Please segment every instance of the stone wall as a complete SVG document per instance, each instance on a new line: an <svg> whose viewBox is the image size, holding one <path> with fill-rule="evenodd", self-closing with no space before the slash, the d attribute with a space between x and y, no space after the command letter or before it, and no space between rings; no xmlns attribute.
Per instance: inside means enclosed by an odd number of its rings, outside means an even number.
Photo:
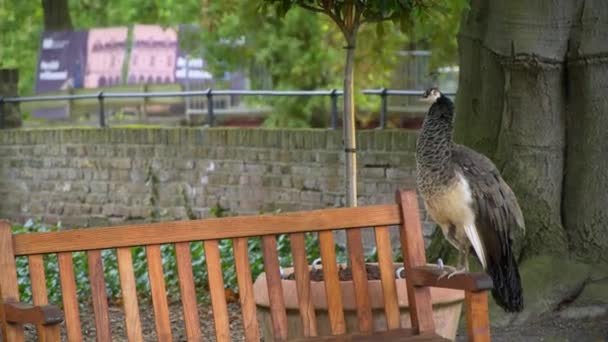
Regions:
<svg viewBox="0 0 608 342"><path fill-rule="evenodd" d="M276 210L289 211L338 206L343 203L344 192L342 138L341 131L316 130L215 129L164 128L160 129L111 129L11 130L0 131L0 217L18 221L36 217L48 222L61 221L64 225L84 227L116 224L132 221L168 220L207 217L213 208L223 208L235 214L250 214ZM371 130L358 132L359 205L393 203L395 189L414 186L415 144L416 132L402 130ZM425 235L430 233L432 225L425 223Z"/></svg>

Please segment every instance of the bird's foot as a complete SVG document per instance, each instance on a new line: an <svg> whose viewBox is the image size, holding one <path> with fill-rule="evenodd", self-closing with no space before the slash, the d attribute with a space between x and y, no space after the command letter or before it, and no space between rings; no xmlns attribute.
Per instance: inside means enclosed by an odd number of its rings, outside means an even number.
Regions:
<svg viewBox="0 0 608 342"><path fill-rule="evenodd" d="M459 274L463 274L467 272L466 268L456 269L455 267L454 270L447 275L447 279L449 279L454 276Z"/></svg>
<svg viewBox="0 0 608 342"><path fill-rule="evenodd" d="M452 266L444 265L442 260L440 257L437 262L437 265L441 272L437 278L438 279L446 278L449 279L455 275L460 274L466 273L467 272L465 267L459 269Z"/></svg>

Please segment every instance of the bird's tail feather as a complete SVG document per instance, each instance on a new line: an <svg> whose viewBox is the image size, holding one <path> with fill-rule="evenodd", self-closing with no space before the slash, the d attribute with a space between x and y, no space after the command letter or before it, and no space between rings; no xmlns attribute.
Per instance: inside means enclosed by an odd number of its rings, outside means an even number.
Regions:
<svg viewBox="0 0 608 342"><path fill-rule="evenodd" d="M520 276L517 263L514 256L510 250L502 257L500 261L494 260L490 260L487 267L487 270L493 281L494 287L492 291L493 296L498 305L508 312L521 312L523 309L523 293Z"/></svg>

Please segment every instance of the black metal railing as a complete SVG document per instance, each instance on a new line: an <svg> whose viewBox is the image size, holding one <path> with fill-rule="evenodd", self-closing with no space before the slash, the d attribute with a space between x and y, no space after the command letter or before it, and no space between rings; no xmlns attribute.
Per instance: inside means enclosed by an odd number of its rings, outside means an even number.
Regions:
<svg viewBox="0 0 608 342"><path fill-rule="evenodd" d="M338 97L343 95L343 91L335 89L327 90L297 91L253 90L214 90L209 88L205 90L188 91L154 92L107 92L101 91L96 93L86 94L64 95L48 95L17 97L0 97L0 127L3 127L4 115L4 103L11 103L35 102L44 101L64 101L92 99L97 99L99 111L99 123L100 127L107 127L104 106L104 100L112 98L151 98L174 97L190 97L203 96L207 98L207 108L208 122L209 126L213 126L215 120L213 100L213 96L324 96L329 97L330 101L331 129L336 129L338 125ZM367 89L362 91L362 94L380 96L381 100L379 126L382 129L386 127L388 107L387 102L387 96L421 96L424 92L420 90L396 90L382 88L378 89ZM446 92L444 95L453 96L456 94L451 92Z"/></svg>

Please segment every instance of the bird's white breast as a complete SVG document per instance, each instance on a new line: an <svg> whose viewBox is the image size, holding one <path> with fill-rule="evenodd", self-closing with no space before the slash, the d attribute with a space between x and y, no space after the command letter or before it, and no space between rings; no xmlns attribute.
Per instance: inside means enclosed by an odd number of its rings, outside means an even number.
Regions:
<svg viewBox="0 0 608 342"><path fill-rule="evenodd" d="M475 217L471 207L472 197L470 187L467 181L461 174L457 173L456 181L442 191L434 194L428 198L425 198L425 203L428 211L432 219L439 224L448 226L452 224L457 226L461 226L474 222Z"/></svg>
<svg viewBox="0 0 608 342"><path fill-rule="evenodd" d="M434 221L440 225L445 234L449 233L450 226L454 226L455 230L452 234L455 234L454 238L459 241L468 241L475 251L485 269L486 264L485 251L477 230L475 224L475 214L472 207L473 198L470 186L466 178L462 174L458 173L455 181L443 191L434 194L428 198L425 198L425 205L429 214ZM461 248L466 246L455 246Z"/></svg>

